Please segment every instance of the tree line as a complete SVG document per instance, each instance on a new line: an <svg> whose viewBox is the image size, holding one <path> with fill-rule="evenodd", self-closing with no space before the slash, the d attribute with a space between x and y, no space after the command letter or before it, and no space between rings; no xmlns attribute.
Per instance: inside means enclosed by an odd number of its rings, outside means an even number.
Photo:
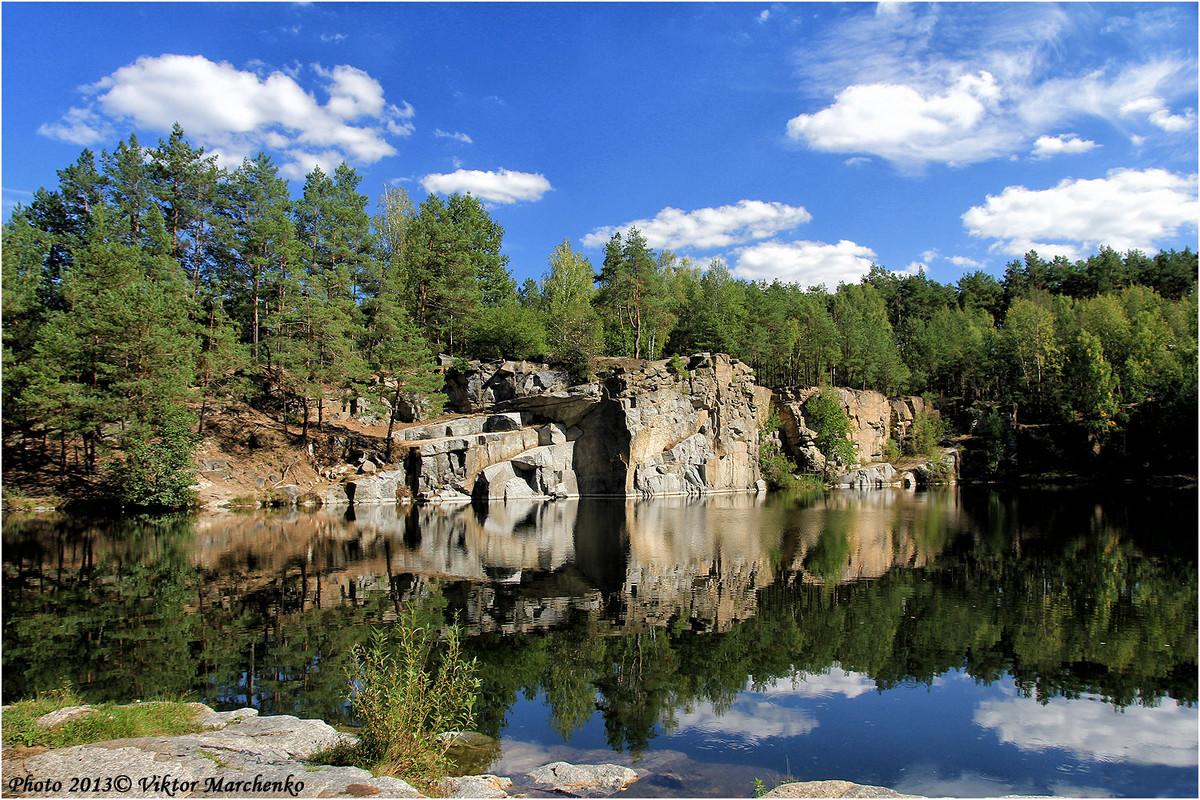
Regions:
<svg viewBox="0 0 1200 800"><path fill-rule="evenodd" d="M598 354L646 359L708 351L726 352L752 365L764 385L826 384L1014 403L1028 420L1080 421L1105 434L1126 423L1130 410L1153 400L1166 409L1194 409L1196 398L1196 254L1189 249L1148 254L1103 249L1083 261L1043 260L1035 252L1009 264L1002 280L977 270L951 285L875 267L859 282L830 288L737 279L720 259L702 267L667 250L655 251L637 229L612 235L597 266L564 240L549 256L542 276L517 286L502 248L504 230L471 194L413 200L399 187L385 188L373 213L357 172L344 162L329 174L314 167L295 198L274 162L262 152L230 170L189 142L177 124L167 138L148 148L132 135L98 157L88 149L59 173L57 189L40 189L28 206L17 206L3 228L3 415L6 451L121 488L129 497L173 504L188 482L186 458L213 405L231 396L263 398L302 439L323 422L335 394L374 394L394 410L415 402L436 414L442 396L435 355L523 358L552 354L583 380ZM139 459L113 459L113 453L134 451Z"/></svg>

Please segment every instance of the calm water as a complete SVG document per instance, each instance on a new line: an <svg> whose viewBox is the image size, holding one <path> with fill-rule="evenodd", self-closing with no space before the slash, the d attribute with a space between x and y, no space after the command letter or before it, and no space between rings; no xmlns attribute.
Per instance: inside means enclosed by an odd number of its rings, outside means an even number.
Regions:
<svg viewBox="0 0 1200 800"><path fill-rule="evenodd" d="M102 521L46 515L10 516L4 522L3 698L8 703L69 680L89 700L186 695L216 705L350 722L343 669L353 644L417 601L461 623L485 683L476 727L498 740L470 769L515 775L552 760L627 763L648 771L629 796L752 796L756 781L844 779L928 795L1198 796L1196 493L1009 493L964 490L925 493L881 492L637 502L586 500L522 506L396 509L206 515Z"/></svg>

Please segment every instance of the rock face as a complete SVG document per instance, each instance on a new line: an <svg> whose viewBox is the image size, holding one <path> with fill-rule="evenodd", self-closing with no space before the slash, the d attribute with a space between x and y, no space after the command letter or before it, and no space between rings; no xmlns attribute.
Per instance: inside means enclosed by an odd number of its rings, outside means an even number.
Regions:
<svg viewBox="0 0 1200 800"><path fill-rule="evenodd" d="M852 439L857 446L860 460L866 464L883 461L888 441L903 442L918 415L936 413L920 396L890 398L876 391L834 388L849 419ZM779 414L784 450L803 469L819 472L825 468L825 459L816 446L816 433L806 425L803 410L804 403L820 391L820 387L794 387L777 390L773 395L773 407Z"/></svg>
<svg viewBox="0 0 1200 800"><path fill-rule="evenodd" d="M326 504L392 502L403 485L413 497L428 501L478 499L512 501L583 496L623 496L700 495L713 492L758 490L760 480L757 435L759 415L766 413L765 395L755 387L752 369L725 355L699 354L680 373L668 368L668 361L601 360L598 382L569 387L567 373L544 364L521 362L471 363L468 370L448 369L447 390L453 409L465 415L397 431L394 444L407 449L402 468L355 476L325 493Z"/></svg>

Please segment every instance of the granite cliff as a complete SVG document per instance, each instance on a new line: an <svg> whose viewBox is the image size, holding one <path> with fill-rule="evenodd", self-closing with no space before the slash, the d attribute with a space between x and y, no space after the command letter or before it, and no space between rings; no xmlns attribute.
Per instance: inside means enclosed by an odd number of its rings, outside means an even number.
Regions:
<svg viewBox="0 0 1200 800"><path fill-rule="evenodd" d="M768 394L755 384L752 369L724 354L699 354L684 362L602 359L597 366L597 381L571 386L566 372L544 364L525 362L472 363L447 368L448 409L458 416L397 430L394 445L407 452L387 469L370 468L328 489L321 499L327 504L395 499L406 492L425 501L476 499L505 501L587 495L639 497L762 490L758 461L758 428L767 411Z"/></svg>

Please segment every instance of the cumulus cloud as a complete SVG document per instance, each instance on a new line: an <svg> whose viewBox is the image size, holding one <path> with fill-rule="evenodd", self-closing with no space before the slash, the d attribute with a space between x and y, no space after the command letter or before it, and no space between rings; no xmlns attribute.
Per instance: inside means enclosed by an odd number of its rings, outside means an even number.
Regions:
<svg viewBox="0 0 1200 800"><path fill-rule="evenodd" d="M1001 129L983 124L1000 99L1000 90L994 77L988 71L960 77L944 91L937 93L923 92L909 85L880 83L850 86L837 94L832 105L813 114L802 114L790 120L786 132L791 139L805 142L813 149L834 152L859 152L875 154L904 166L921 166L931 161L955 164L966 164L991 158L1013 147L1012 135Z"/></svg>
<svg viewBox="0 0 1200 800"><path fill-rule="evenodd" d="M426 175L420 183L427 192L446 194L469 192L478 199L503 204L539 200L548 191L552 190L551 184L543 175L519 172L502 169L490 172L474 170L459 169L452 173Z"/></svg>
<svg viewBox="0 0 1200 800"><path fill-rule="evenodd" d="M983 702L974 714L975 724L996 730L1002 741L1014 744L1023 751L1038 751L1053 747L1068 749L1079 758L1142 764L1158 764L1176 767L1194 767L1198 764L1196 743L1198 732L1196 710L1169 704L1156 707L1132 706L1119 710L1095 698L1078 700L1052 699L1044 706L1033 699L1013 698L1008 700Z"/></svg>
<svg viewBox="0 0 1200 800"><path fill-rule="evenodd" d="M615 233L637 228L652 249L708 249L726 247L767 238L796 227L811 220L811 215L806 209L777 202L741 200L737 204L697 209L689 212L669 207L662 210L652 219L641 219L618 226L599 228L584 237L582 242L585 247L602 247Z"/></svg>
<svg viewBox="0 0 1200 800"><path fill-rule="evenodd" d="M1063 154L1077 154L1087 152L1099 146L1096 142L1079 138L1073 134L1062 136L1041 136L1034 142L1033 157L1043 159Z"/></svg>
<svg viewBox="0 0 1200 800"><path fill-rule="evenodd" d="M302 87L295 76L277 70L264 75L198 56L170 55L142 57L84 89L86 104L70 109L59 121L41 126L40 134L86 145L111 138L119 122L154 131L167 131L178 121L191 138L223 156L237 160L265 148L281 155L281 171L290 177L302 177L315 162L308 159L315 153L333 154L334 163L341 160L368 165L397 152L386 137L410 135L414 110L409 104L387 104L381 84L365 71L341 64L329 70L315 64L311 68L328 99L323 102Z"/></svg>
<svg viewBox="0 0 1200 800"><path fill-rule="evenodd" d="M841 282L854 283L868 273L877 255L871 249L847 240L842 240L836 244L807 241L799 241L788 243L773 241L758 244L738 250L733 274L741 279L792 282L807 286L824 285L831 288Z"/></svg>
<svg viewBox="0 0 1200 800"><path fill-rule="evenodd" d="M1008 186L998 195L989 195L983 205L970 208L962 217L966 230L975 237L995 239L992 249L1017 256L1031 249L1075 258L1104 244L1121 251L1132 249L1153 250L1155 243L1186 229L1195 229L1200 215L1196 175L1184 176L1159 169L1138 170L1118 169L1099 179L1065 179L1051 189L1032 190L1022 186Z"/></svg>
<svg viewBox="0 0 1200 800"><path fill-rule="evenodd" d="M947 12L944 7L881 3L870 13L854 14L813 38L797 56L798 68L815 108L788 121L787 136L815 150L882 157L913 173L932 163L963 165L1027 152L1039 137L1050 136L1072 119L1099 118L1122 127L1135 126L1138 134L1173 133L1195 129L1195 58L1154 55L1135 65L1106 62L1066 75L1056 64L1080 23L1069 9L1043 4L972 6L970 14ZM1172 101L1189 105L1172 108Z"/></svg>

